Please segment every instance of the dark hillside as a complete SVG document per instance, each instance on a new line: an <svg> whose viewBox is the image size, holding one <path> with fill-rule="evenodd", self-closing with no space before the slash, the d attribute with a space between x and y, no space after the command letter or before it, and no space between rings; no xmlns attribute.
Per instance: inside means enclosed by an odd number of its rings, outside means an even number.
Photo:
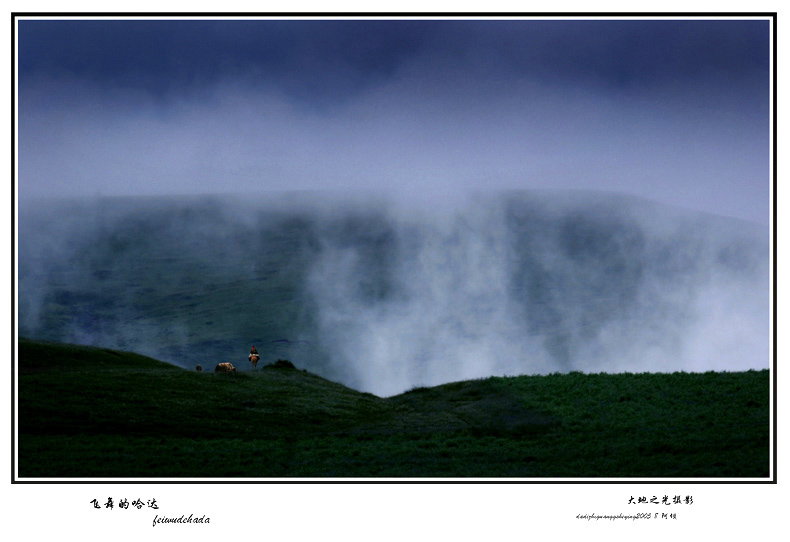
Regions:
<svg viewBox="0 0 790 542"><path fill-rule="evenodd" d="M19 341L20 362L24 357L24 362L19 364L19 372L23 375L32 373L63 372L88 372L96 370L130 368L160 370L175 370L174 366L148 357L129 352L122 352L110 349L77 345L63 344L29 340L21 337Z"/></svg>
<svg viewBox="0 0 790 542"><path fill-rule="evenodd" d="M368 394L363 394L304 371L292 369L278 369L236 374L215 373L213 367L206 367L203 372L189 371L142 356L89 347L48 344L21 339L20 344L20 427L25 433L54 434L106 433L120 435L156 435L193 438L208 437L242 438L310 434L318 427L323 432L340 430L360 419L375 418L383 413L382 400ZM40 360L53 360L51 366Z"/></svg>
<svg viewBox="0 0 790 542"><path fill-rule="evenodd" d="M769 473L769 371L691 374L558 374L543 376L494 377L416 389L388 399L359 392L297 368L271 365L237 374L189 371L139 355L105 349L20 340L18 381L19 477L43 477L375 477L766 477Z"/></svg>

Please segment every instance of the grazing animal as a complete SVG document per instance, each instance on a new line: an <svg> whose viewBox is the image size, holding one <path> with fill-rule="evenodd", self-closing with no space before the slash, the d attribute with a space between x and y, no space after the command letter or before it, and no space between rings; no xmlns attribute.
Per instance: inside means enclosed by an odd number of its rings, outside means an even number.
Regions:
<svg viewBox="0 0 790 542"><path fill-rule="evenodd" d="M196 367L197 372L202 372L202 366L198 364Z"/></svg>
<svg viewBox="0 0 790 542"><path fill-rule="evenodd" d="M250 354L248 358L254 368L257 367L257 363L261 357L257 354Z"/></svg>
<svg viewBox="0 0 790 542"><path fill-rule="evenodd" d="M230 363L225 362L227 363L220 363L216 366L215 371L216 372L232 373L237 373L237 368L235 367Z"/></svg>

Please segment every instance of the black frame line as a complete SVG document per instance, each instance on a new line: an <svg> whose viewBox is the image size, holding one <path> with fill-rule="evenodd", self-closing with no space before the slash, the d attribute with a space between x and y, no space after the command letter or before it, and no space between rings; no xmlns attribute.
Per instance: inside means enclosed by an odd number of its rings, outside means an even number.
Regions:
<svg viewBox="0 0 790 542"><path fill-rule="evenodd" d="M777 141L777 96L778 92L777 61L777 12L514 12L222 12L11 12L11 274L12 278L11 335L11 484L298 484L562 484L743 484L754 485L777 484L778 450L777 441L778 425L777 416L778 374L777 361L777 250L777 222L778 218L777 191L778 146ZM16 411L17 307L15 302L16 286L16 179L17 173L16 152L16 71L17 65L16 24L18 18L40 18L44 17L61 18L122 19L131 17L156 19L213 18L219 17L233 19L245 17L268 18L292 17L296 19L323 18L392 18L415 19L438 18L551 18L642 19L655 18L678 19L706 18L713 19L740 17L755 18L769 18L771 22L773 94L772 102L773 170L773 222L772 226L773 240L773 331L773 356L771 369L773 373L773 450L772 478L768 480L756 480L650 479L628 478L612 480L580 479L456 479L316 479L245 479L239 480L219 479L160 480L154 479L100 479L54 480L18 479L16 475L16 427L14 423Z"/></svg>

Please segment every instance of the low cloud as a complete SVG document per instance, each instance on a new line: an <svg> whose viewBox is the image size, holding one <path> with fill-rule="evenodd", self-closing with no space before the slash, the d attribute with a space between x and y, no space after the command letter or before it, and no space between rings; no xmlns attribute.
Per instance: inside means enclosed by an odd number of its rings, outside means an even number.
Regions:
<svg viewBox="0 0 790 542"><path fill-rule="evenodd" d="M394 394L412 386L506 374L543 374L557 371L654 372L724 370L767 367L768 360L768 301L767 240L757 227L712 217L707 218L618 197L590 202L584 196L524 198L516 194L513 198L479 197L439 216L384 212L376 230L365 229L364 242L347 244L347 236L326 233L307 287L318 307L320 340L326 345L335 365L348 370L356 387L381 394ZM653 228L651 220L663 224Z"/></svg>
<svg viewBox="0 0 790 542"><path fill-rule="evenodd" d="M101 198L72 202L56 200L25 208L20 217L20 333L27 336L134 350L185 367L230 361L243 366L249 344L256 344L266 363L282 356L304 368L364 391L390 396L413 387L488 376L564 372L653 372L762 369L769 366L769 257L767 228L753 223L705 214L611 193L566 191L459 193L440 204L424 201L412 206L406 198L386 194L270 193L267 199L209 198Z"/></svg>

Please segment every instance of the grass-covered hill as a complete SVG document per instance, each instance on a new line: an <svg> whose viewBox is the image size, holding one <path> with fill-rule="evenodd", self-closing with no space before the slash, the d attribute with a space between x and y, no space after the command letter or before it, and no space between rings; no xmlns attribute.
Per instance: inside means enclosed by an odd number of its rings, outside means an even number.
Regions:
<svg viewBox="0 0 790 542"><path fill-rule="evenodd" d="M554 374L543 376L494 377L415 389L387 399L354 390L298 368L281 367L262 359L257 369L234 374L187 370L133 353L20 339L18 366L18 477L23 478L98 477L121 478L189 477L194 478L233 477L442 477L597 478L769 477L769 371L650 374Z"/></svg>

